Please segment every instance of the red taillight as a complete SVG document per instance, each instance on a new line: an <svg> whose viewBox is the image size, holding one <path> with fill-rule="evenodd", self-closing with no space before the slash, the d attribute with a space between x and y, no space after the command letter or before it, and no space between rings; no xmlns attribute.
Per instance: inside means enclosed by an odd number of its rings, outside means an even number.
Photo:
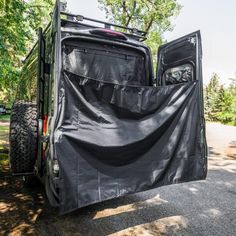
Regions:
<svg viewBox="0 0 236 236"><path fill-rule="evenodd" d="M43 135L46 135L47 131L47 126L48 116L46 115L44 115L43 120Z"/></svg>
<svg viewBox="0 0 236 236"><path fill-rule="evenodd" d="M102 36L114 38L125 40L127 40L127 38L123 33L114 31L109 29L93 29L89 31L92 34L100 35Z"/></svg>

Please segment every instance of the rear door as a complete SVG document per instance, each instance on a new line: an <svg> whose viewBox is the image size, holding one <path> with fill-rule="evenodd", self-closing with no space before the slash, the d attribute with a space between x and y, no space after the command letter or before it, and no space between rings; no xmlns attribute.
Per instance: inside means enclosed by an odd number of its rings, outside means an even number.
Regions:
<svg viewBox="0 0 236 236"><path fill-rule="evenodd" d="M207 148L205 134L204 106L203 105L203 95L202 72L202 50L200 30L192 33L173 41L163 45L159 48L158 53L157 81L157 86L165 86L182 83L186 83L192 81L198 81L199 85L198 87L199 91L199 101L196 102L200 108L200 115L199 119L201 124L201 133L202 145L206 148L204 148L207 155Z"/></svg>
<svg viewBox="0 0 236 236"><path fill-rule="evenodd" d="M202 54L201 40L200 31L197 31L173 41L163 45L159 48L158 57L158 68L157 73L158 85L167 85L181 83L191 81L198 80L202 83L202 70L201 66Z"/></svg>

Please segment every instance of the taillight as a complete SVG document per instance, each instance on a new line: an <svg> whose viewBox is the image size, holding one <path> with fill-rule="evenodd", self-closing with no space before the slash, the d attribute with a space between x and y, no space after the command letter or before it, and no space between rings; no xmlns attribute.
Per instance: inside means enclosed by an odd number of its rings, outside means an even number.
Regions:
<svg viewBox="0 0 236 236"><path fill-rule="evenodd" d="M44 115L43 120L43 135L46 135L47 131L47 126L48 116L46 115Z"/></svg>
<svg viewBox="0 0 236 236"><path fill-rule="evenodd" d="M120 39L123 40L127 40L127 38L123 33L114 31L109 29L93 29L89 31L92 34L94 34L107 37L112 38Z"/></svg>

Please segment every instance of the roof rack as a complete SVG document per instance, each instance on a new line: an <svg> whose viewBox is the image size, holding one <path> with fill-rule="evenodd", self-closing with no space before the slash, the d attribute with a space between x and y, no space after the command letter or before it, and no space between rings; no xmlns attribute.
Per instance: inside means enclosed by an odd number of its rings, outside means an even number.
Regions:
<svg viewBox="0 0 236 236"><path fill-rule="evenodd" d="M122 29L128 31L126 32L121 32L123 33L129 37L133 37L132 36L141 41L144 41L146 38L147 32L137 29L119 25L112 23L107 22L86 17L83 16L78 14L78 15L66 12L65 13L66 8L66 4L60 2L60 0L56 0L56 6L54 12L56 12L57 18L59 18L57 22L65 21L70 22L76 23L82 25L90 26L91 27L96 28L96 26L94 25L87 25L82 22L84 21L88 21L101 24L104 26L100 27L101 28L105 28L110 29L113 27ZM33 52L38 44L38 40L37 40L33 47L22 62L25 63L26 61ZM49 22L49 24L48 24L43 32L44 34L49 29L52 23L53 22ZM66 21L65 19L61 19L61 14L62 16L66 16Z"/></svg>
<svg viewBox="0 0 236 236"><path fill-rule="evenodd" d="M82 16L83 15L78 15L62 11L59 13L64 16L66 16L68 21L80 24L81 23L84 21L88 21L98 23L103 25L102 29L103 28L111 29L111 27L114 27L122 29L130 33L128 34L143 39L147 34L147 32L134 28L132 28L115 24L114 23L110 23L103 21L90 18Z"/></svg>

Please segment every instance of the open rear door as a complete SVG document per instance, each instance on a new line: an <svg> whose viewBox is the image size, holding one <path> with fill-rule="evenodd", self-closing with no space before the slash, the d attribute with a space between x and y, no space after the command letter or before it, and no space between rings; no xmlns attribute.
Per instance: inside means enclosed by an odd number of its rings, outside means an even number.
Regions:
<svg viewBox="0 0 236 236"><path fill-rule="evenodd" d="M195 32L190 34L168 43L163 45L159 48L158 59L158 69L157 71L158 85L167 85L181 83L185 82L198 80L202 83L202 66L201 68L202 52L200 31Z"/></svg>
<svg viewBox="0 0 236 236"><path fill-rule="evenodd" d="M160 86L165 86L182 83L187 83L191 81L198 81L199 85L198 87L199 93L199 99L196 104L200 107L200 115L199 119L201 126L201 138L204 151L207 157L207 147L205 135L205 126L204 111L203 94L202 71L202 50L200 30L192 33L170 42L161 46L158 51L157 83Z"/></svg>

